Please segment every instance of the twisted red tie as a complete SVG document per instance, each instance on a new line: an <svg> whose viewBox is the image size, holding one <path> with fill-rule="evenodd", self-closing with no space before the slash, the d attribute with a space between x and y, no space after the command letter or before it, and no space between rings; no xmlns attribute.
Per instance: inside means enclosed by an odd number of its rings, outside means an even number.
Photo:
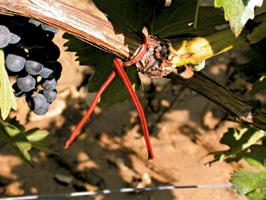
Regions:
<svg viewBox="0 0 266 200"><path fill-rule="evenodd" d="M146 119L145 114L142 107L137 95L133 88L131 83L125 71L124 72L124 67L129 66L135 64L140 61L146 52L147 46L147 39L145 35L143 43L137 55L133 58L130 60L126 62L122 62L121 58L116 58L113 60L113 64L116 70L111 72L111 73L106 80L102 85L99 90L96 94L93 100L91 105L86 113L73 131L70 136L65 145L65 148L68 148L69 146L77 136L82 128L88 120L93 112L101 96L114 79L116 75L116 72L117 71L124 84L138 113L140 119L144 137L148 154L148 159L152 159L154 158L154 154L152 146L150 142L149 132Z"/></svg>

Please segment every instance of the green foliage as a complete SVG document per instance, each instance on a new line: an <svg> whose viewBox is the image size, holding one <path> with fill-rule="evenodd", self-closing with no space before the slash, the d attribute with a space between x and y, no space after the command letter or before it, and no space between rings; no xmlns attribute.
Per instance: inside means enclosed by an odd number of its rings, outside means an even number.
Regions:
<svg viewBox="0 0 266 200"><path fill-rule="evenodd" d="M238 161L244 159L247 163L256 168L256 172L252 172L244 170L243 169L238 171L234 172L231 178L231 182L240 195L245 195L251 200L264 200L266 196L266 144L264 141L266 138L265 131L263 131L253 127L246 127L240 130L229 128L227 132L223 136L219 143L221 143L228 146L230 148L227 150L218 152L214 152L215 158L213 162L223 159L227 162Z"/></svg>
<svg viewBox="0 0 266 200"><path fill-rule="evenodd" d="M265 132L254 127L248 127L240 130L240 131L234 128L229 128L228 130L223 136L220 141L220 143L228 146L229 148L228 150L216 152L214 153L215 157L214 161L211 162L214 162L220 160L224 160L228 162L236 161L240 160L249 149L251 146L255 144L264 137L265 137Z"/></svg>
<svg viewBox="0 0 266 200"><path fill-rule="evenodd" d="M248 60L248 62L244 64L239 64L235 63L234 69L237 75L238 74L244 80L250 83L252 83L252 88L249 93L250 95L254 95L266 89L266 67L265 69L266 63L266 56L265 58L266 53L266 49L265 47L266 43L266 39L264 39L259 42L254 44L251 44L248 49L244 52L245 56Z"/></svg>
<svg viewBox="0 0 266 200"><path fill-rule="evenodd" d="M0 120L0 140L4 141L4 142L8 143L17 154L18 156L28 163L31 164L31 157L30 153L29 153L31 149L48 150L48 146L49 134L47 131L37 129L33 129L26 131L24 127L18 123L15 119L11 119L13 120L5 120L7 121Z"/></svg>
<svg viewBox="0 0 266 200"><path fill-rule="evenodd" d="M172 37L183 36L186 34L192 35L203 36L210 34L216 31L215 26L222 25L220 24L225 24L222 14L219 13L218 10L213 7L199 7L199 14L197 17L198 21L196 30L194 30L193 25L195 12L197 4L197 0L189 0L191 1L183 0L174 0L169 8L164 8L161 13L155 15L150 26L150 33L153 35L157 35L162 38L167 38Z"/></svg>
<svg viewBox="0 0 266 200"><path fill-rule="evenodd" d="M2 119L6 119L8 115L12 108L15 110L16 110L17 104L16 106L16 101L15 97L13 93L13 90L10 83L7 72L6 72L4 60L4 53L2 49L0 49L0 107L1 115Z"/></svg>
<svg viewBox="0 0 266 200"><path fill-rule="evenodd" d="M266 53L266 49L265 47L266 43L266 39L264 39L259 42L255 44L250 45L250 47L247 53L246 53L249 60L249 65L252 70L256 70L254 71L258 74L266 72L265 66L266 64L266 56L265 58Z"/></svg>
<svg viewBox="0 0 266 200"><path fill-rule="evenodd" d="M262 170L266 169L266 146L265 144L263 145L252 145L249 149L249 151L244 154L243 157L250 165L261 170Z"/></svg>
<svg viewBox="0 0 266 200"><path fill-rule="evenodd" d="M103 12L107 14L108 19L114 24L118 26L118 27L125 28L134 32L139 32L142 30L143 26L147 24L149 21L153 13L153 9L156 5L161 3L159 1L149 0L110 0L93 0L93 1L98 8Z"/></svg>
<svg viewBox="0 0 266 200"><path fill-rule="evenodd" d="M48 148L50 139L50 134L49 132L45 130L41 130L36 128L28 130L24 133L26 137L26 138L31 144L32 148L34 148L39 150L52 151Z"/></svg>
<svg viewBox="0 0 266 200"><path fill-rule="evenodd" d="M253 88L250 94L254 94L264 89L265 89L264 84L264 77L266 73L266 67L265 69L266 63L266 56L265 58L266 53L266 49L265 47L266 43L266 39L264 39L259 42L255 44L250 45L250 46L245 53L246 58L247 56L248 62L244 64L238 65L234 68L239 75L246 81L251 82L249 83L254 83Z"/></svg>
<svg viewBox="0 0 266 200"><path fill-rule="evenodd" d="M233 183L234 187L238 192L241 195L246 195L249 199L250 200L265 200L266 198L266 170L261 171L257 172L250 172L245 170L242 170L235 172L232 177L231 182Z"/></svg>
<svg viewBox="0 0 266 200"><path fill-rule="evenodd" d="M228 20L232 30L237 37L241 32L244 26L249 19L253 19L254 17L254 10L256 6L262 6L263 2L263 0L215 0L214 3L215 3L215 7L223 7L225 14L225 19Z"/></svg>
<svg viewBox="0 0 266 200"><path fill-rule="evenodd" d="M266 76L264 75L262 75L253 85L252 90L249 92L253 95L261 91L266 89Z"/></svg>
<svg viewBox="0 0 266 200"><path fill-rule="evenodd" d="M112 61L114 58L114 56L98 49L68 34L64 34L64 38L69 41L64 45L67 46L67 51L76 52L77 59L78 59L81 65L91 66L95 67L95 72L89 81L88 88L88 92L97 92L108 76L114 69L112 65ZM124 88L123 82L121 80L118 74L115 79L107 89L104 93L101 98L101 103L107 103L111 104L123 101L129 98L127 92ZM126 71L134 87L134 88L138 88L139 82L139 78L137 72L134 67L127 67Z"/></svg>

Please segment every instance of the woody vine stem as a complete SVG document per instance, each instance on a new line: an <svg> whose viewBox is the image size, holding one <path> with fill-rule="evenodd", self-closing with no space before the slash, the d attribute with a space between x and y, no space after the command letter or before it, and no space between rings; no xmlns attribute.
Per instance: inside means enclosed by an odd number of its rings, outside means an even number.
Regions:
<svg viewBox="0 0 266 200"><path fill-rule="evenodd" d="M203 38L195 38L191 40L185 40L178 43L167 41L168 49L168 54L163 58L155 58L162 61L163 67L167 67L166 73L161 76L174 80L177 83L186 86L208 98L210 100L219 105L231 114L236 120L252 124L261 129L266 130L266 113L259 109L254 108L246 102L240 97L235 95L227 89L199 72L195 72L189 68L186 70L192 74L189 78L182 73L178 73L175 67L187 64L197 64L211 57L234 48L257 42L266 37L266 17L265 14L255 18L257 26L249 33L243 35L236 39L228 28L224 30ZM139 49L142 41L140 36L126 31L114 26L109 22L101 19L93 15L67 5L58 0L0 0L0 14L6 14L21 15L37 19L48 24L61 29L81 39L121 58L130 59ZM204 44L198 49L190 50L191 44ZM158 39L158 44L166 44ZM156 48L153 55L156 57ZM141 67L141 62L137 66Z"/></svg>

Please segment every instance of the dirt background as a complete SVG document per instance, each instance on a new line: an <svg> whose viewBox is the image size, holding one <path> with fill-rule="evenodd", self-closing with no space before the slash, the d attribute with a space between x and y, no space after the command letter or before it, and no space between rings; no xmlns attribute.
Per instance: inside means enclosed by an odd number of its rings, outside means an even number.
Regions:
<svg viewBox="0 0 266 200"><path fill-rule="evenodd" d="M143 90L139 92L149 123L152 144L154 148L156 156L155 160L148 162L144 140L141 134L140 126L136 112L132 103L128 101L111 106L97 107L96 112L81 133L69 150L63 150L64 143L76 124L81 118L89 106L94 94L88 94L85 86L81 86L84 74L88 74L92 71L86 66L79 66L73 53L65 52L63 45L66 41L62 39L63 32L59 32L54 40L60 47L62 53L60 59L63 66L63 72L58 84L59 96L45 116L40 117L30 113L23 99L18 99L19 109L17 113L13 113L21 123L27 124L27 128L39 127L48 129L53 136L51 149L57 154L33 151L34 168L22 162L12 151L9 146L1 143L0 166L0 192L1 196L56 193L103 189L107 188L138 187L169 184L183 185L228 183L232 172L243 166L239 164L229 164L222 162L216 162L210 166L205 164L212 160L213 156L207 156L210 152L227 149L224 145L219 144L219 140L228 127L237 127L235 123L223 120L226 116L225 112L205 98L182 86L173 84L163 79L153 80L140 75L144 85ZM114 194L103 196L80 198L75 199L118 199L168 200L172 199L185 200L235 200L246 199L238 196L234 190L228 189L210 189L198 190L191 190L159 191L129 194ZM238 59L237 52L232 52L208 61L204 72L222 84L227 84L228 68L232 59ZM98 15L104 18L104 14L99 14L96 8L85 0L66 0L70 4ZM239 82L238 86L243 83Z"/></svg>

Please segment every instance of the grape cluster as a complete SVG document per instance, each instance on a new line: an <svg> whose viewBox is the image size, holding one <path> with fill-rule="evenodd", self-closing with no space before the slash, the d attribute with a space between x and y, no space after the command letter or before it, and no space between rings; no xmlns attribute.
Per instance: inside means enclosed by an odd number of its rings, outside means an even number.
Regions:
<svg viewBox="0 0 266 200"><path fill-rule="evenodd" d="M56 86L57 88L57 80L61 77L62 66L57 60L60 55L60 49L54 44L52 40L55 34L58 30L55 28L35 20L16 16L0 16L0 48L4 50L5 58L5 65L9 76L16 76L16 82L12 85L15 96L20 97L24 96L30 109L35 113L39 115L45 114L48 110L51 103L56 99L57 95Z"/></svg>

